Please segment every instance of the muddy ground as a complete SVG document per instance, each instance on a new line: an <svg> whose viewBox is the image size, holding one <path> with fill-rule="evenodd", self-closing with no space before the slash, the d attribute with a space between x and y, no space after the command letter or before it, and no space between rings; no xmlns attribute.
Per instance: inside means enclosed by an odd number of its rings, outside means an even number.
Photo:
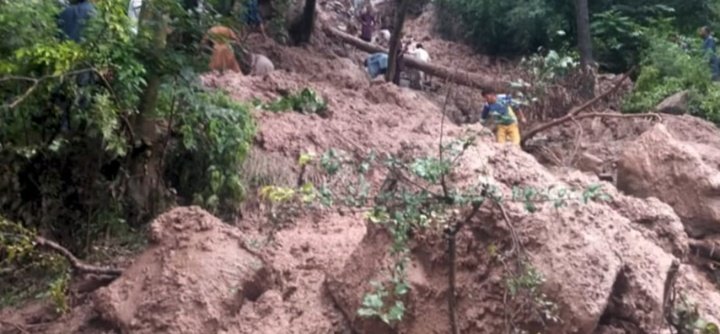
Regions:
<svg viewBox="0 0 720 334"><path fill-rule="evenodd" d="M513 185L584 187L601 183L614 200L585 206L573 205L560 211L547 208L529 215L520 205L508 204L508 213L533 263L547 279L543 290L559 305L562 322L539 328L535 316L515 304L521 323L546 333L664 333L659 318L663 303L663 285L673 261L681 263L678 285L685 295L698 302L701 313L711 321L720 318L720 294L706 268L693 261L683 223L671 207L655 198L634 198L615 190L617 166L624 148L655 126L657 121L638 119L585 119L554 128L529 143L530 155L515 148L494 144L491 132L477 124L456 124L442 121L443 92L420 92L380 82L370 82L359 64L364 54L319 35L310 46L299 48L282 47L259 39L251 39L255 49L269 56L279 69L264 78L231 74L205 76L206 86L225 90L239 101L270 100L310 86L328 100L329 117L291 113L278 114L255 110L259 131L243 173L280 185L291 186L298 177L297 156L308 151L320 154L332 147L353 153L426 154L436 151L442 123L446 141L471 133L479 137L478 143L462 160L458 184L467 184L482 174L508 193ZM32 302L20 308L0 311L0 333L379 333L396 331L377 321L358 318L356 310L371 281L382 276L390 242L385 231L364 221L363 214L345 208L312 210L279 227L267 218L267 209L251 198L238 221L223 222L197 207L177 208L160 216L150 225L150 247L128 264L125 274L111 284L90 293L75 291L92 279L80 278L74 287L72 312L57 318L50 302ZM460 327L463 333L500 333L507 328L503 265L487 251L492 246L502 253L512 247L511 232L497 209L488 207L459 238ZM442 233L432 229L413 245L414 259L409 270L412 290L407 319L398 330L407 333L447 333L447 260ZM424 15L409 23L410 32L427 46L437 63L500 75L487 58L476 56L466 46L441 40L429 29L431 17ZM662 122L678 140L717 146L720 136L714 126L689 116L663 116ZM477 91L466 91L451 102L456 113L475 109ZM335 23L333 13L321 12L321 21ZM377 187L383 181L383 174L369 179ZM614 101L605 101L598 109L614 108Z"/></svg>

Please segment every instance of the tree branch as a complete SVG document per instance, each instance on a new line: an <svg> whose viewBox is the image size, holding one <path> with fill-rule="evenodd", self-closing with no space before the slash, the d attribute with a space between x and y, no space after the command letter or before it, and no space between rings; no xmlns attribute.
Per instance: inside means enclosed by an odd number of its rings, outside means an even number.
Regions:
<svg viewBox="0 0 720 334"><path fill-rule="evenodd" d="M87 264L77 258L66 248L50 240L37 236L34 241L36 246L46 248L59 254L67 260L74 271L83 274L94 274L111 276L116 277L122 275L122 270L113 268L95 266Z"/></svg>
<svg viewBox="0 0 720 334"><path fill-rule="evenodd" d="M618 80L612 88L578 106L574 107L564 116L541 125L529 131L523 137L521 144L523 146L533 137L539 133L555 126L565 123L584 110L589 108L599 101L620 89L624 81L628 79L634 68L624 74L622 78Z"/></svg>
<svg viewBox="0 0 720 334"><path fill-rule="evenodd" d="M60 78L73 75L94 71L94 68L87 68L85 69L77 70L58 74L48 75L37 78L28 77L11 75L2 77L0 78L0 82L9 81L23 81L32 82L32 84L22 95L17 98L11 103L3 105L3 108L14 109L20 104L27 98L38 88L39 84L46 80L56 78Z"/></svg>

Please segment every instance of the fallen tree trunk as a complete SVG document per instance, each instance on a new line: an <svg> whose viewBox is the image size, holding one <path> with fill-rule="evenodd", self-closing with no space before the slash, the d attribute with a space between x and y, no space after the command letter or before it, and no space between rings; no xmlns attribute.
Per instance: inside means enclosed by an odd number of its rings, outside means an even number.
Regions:
<svg viewBox="0 0 720 334"><path fill-rule="evenodd" d="M459 71L445 67L419 61L410 57L404 57L405 66L419 70L428 75L445 79L460 85L476 88L483 90L491 88L501 92L509 88L509 82L478 74L465 71ZM325 33L340 40L344 43L349 44L363 51L370 53L375 53L380 52L389 53L383 47L367 42L336 29L324 25L323 29Z"/></svg>

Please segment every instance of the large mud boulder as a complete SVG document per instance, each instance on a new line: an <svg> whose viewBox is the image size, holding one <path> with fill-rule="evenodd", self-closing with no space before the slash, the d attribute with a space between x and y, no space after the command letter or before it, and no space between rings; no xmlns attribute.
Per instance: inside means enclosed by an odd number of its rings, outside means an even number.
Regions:
<svg viewBox="0 0 720 334"><path fill-rule="evenodd" d="M529 257L530 266L542 274L545 280L542 288L551 302L558 306L560 322L539 327L537 322L525 323L533 332L564 333L598 333L623 326L631 332L660 333L664 283L671 264L688 250L687 239L679 219L668 206L654 199L634 199L621 194L605 182L604 189L611 198L610 202L575 203L559 209L548 206L534 213L525 210L523 204L506 201L506 211ZM363 296L373 289L369 282L386 280L392 259L388 254L393 240L381 227L370 227L367 235L341 272L331 273L327 283L330 292L358 332L391 333L397 330L406 333L448 333L447 276L449 264L446 254L446 244L439 232L428 231L413 242L411 259L408 265L408 280L411 286L407 301L406 318L394 329L377 320L364 318L357 315ZM464 333L497 333L505 331L506 307L518 311L505 294L508 276L504 269L511 259L500 261L490 253L504 254L510 247L510 232L499 211L489 204L458 238L457 257L458 325ZM545 190L552 186L581 190L600 182L597 178L577 172L566 173L561 179L552 175L529 156L514 149L490 146L468 152L460 168L466 174L457 176L457 182L477 180L477 171L489 176L487 180L507 194L511 193L511 186L516 184ZM529 314L520 321L531 319L533 315Z"/></svg>
<svg viewBox="0 0 720 334"><path fill-rule="evenodd" d="M241 234L198 207L175 209L158 217L152 224L151 231L152 245L138 257L122 276L110 285L97 291L94 299L97 310L101 317L126 333L219 333L224 326L240 309L245 301L258 299L272 282L270 271L262 261L242 247Z"/></svg>
<svg viewBox="0 0 720 334"><path fill-rule="evenodd" d="M690 92L688 90L679 92L668 97L664 100L657 106L656 106L655 110L662 113L673 114L679 115L687 113L689 107L688 103L689 103Z"/></svg>
<svg viewBox="0 0 720 334"><path fill-rule="evenodd" d="M618 188L628 194L641 197L655 197L672 206L685 225L686 230L691 236L698 237L720 231L720 160L715 160L720 154L720 150L711 146L677 140L664 125L659 124L642 135L635 141L626 146L620 157L618 165Z"/></svg>

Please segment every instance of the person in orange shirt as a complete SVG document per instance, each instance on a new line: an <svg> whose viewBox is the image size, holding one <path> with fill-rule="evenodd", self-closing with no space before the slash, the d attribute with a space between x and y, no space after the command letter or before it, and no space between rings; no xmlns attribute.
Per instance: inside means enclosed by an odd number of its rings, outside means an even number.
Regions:
<svg viewBox="0 0 720 334"><path fill-rule="evenodd" d="M231 43L234 41L239 43L239 39L233 30L227 27L218 25L211 28L203 39L203 44L207 43L209 39L213 44L213 50L209 65L210 70L224 72L228 70L236 72L240 72L240 67L233 51Z"/></svg>

